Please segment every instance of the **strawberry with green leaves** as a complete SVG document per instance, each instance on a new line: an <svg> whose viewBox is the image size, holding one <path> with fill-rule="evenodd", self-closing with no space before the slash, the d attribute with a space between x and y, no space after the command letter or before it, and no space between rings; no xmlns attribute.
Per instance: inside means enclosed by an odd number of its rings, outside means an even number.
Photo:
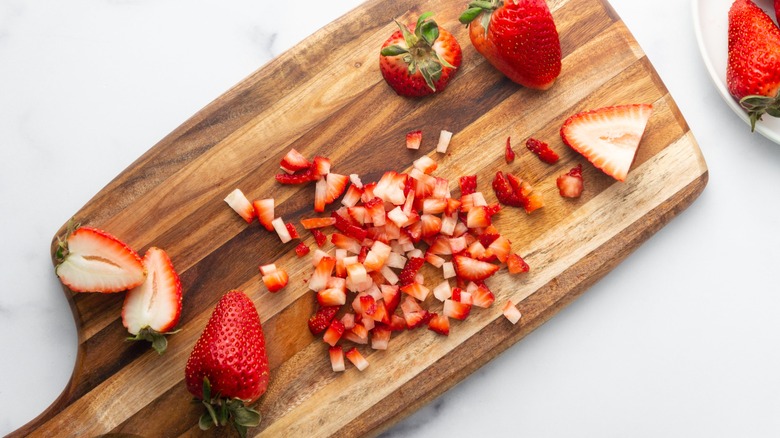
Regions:
<svg viewBox="0 0 780 438"><path fill-rule="evenodd" d="M147 271L146 280L140 285L127 292L122 309L122 323L134 337L128 338L135 341L140 340L151 342L154 349L161 355L167 347L167 340L165 335L170 334L179 321L182 307L182 288L180 280L167 253L161 249L154 247L148 249L143 259L143 263Z"/></svg>
<svg viewBox="0 0 780 438"><path fill-rule="evenodd" d="M463 59L460 45L452 34L439 26L431 17L432 13L428 12L419 17L415 28L411 30L406 26L396 21L399 28L383 44L380 53L380 70L385 80L398 95L410 97L420 97L443 91L454 76Z"/></svg>
<svg viewBox="0 0 780 438"><path fill-rule="evenodd" d="M780 29L763 10L750 0L735 0L728 13L728 43L727 84L729 92L749 114L751 130L755 130L755 124L765 114L775 117L780 117Z"/></svg>
<svg viewBox="0 0 780 438"><path fill-rule="evenodd" d="M468 25L470 38L475 49L481 54L496 68L513 81L529 88L545 90L551 87L561 71L561 50L559 37L554 20L545 0L480 0L469 3L468 8L460 17L461 22Z"/></svg>
<svg viewBox="0 0 780 438"><path fill-rule="evenodd" d="M222 426L231 423L243 438L246 434L247 428L257 426L260 422L260 413L246 406L256 402L266 390L269 379L269 368L263 332L259 316L252 300L241 291L233 290L222 296L216 306L203 332L193 348L185 369L185 381L188 391L201 401L206 410L199 422L200 429L206 430L215 425Z"/></svg>

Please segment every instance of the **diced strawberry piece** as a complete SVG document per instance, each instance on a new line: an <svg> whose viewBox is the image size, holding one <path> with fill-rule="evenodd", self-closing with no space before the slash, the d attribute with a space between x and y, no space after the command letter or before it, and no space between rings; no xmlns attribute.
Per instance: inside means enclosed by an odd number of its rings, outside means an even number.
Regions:
<svg viewBox="0 0 780 438"><path fill-rule="evenodd" d="M343 194L346 189L349 178L348 176L334 173L328 173L326 177L326 182L327 188L325 200L325 204L330 204Z"/></svg>
<svg viewBox="0 0 780 438"><path fill-rule="evenodd" d="M471 194L476 192L477 186L477 175L470 175L466 176L461 176L459 179L459 184L461 193L461 197Z"/></svg>
<svg viewBox="0 0 780 438"><path fill-rule="evenodd" d="M346 330L351 330L354 326L356 322L356 318L354 313L345 313L340 320L344 326Z"/></svg>
<svg viewBox="0 0 780 438"><path fill-rule="evenodd" d="M449 239L444 236L437 236L429 247L428 252L439 255L447 255L452 254L452 250L450 246Z"/></svg>
<svg viewBox="0 0 780 438"><path fill-rule="evenodd" d="M310 252L310 247L303 242L300 242L295 248L296 255L299 257L302 257L306 255Z"/></svg>
<svg viewBox="0 0 780 438"><path fill-rule="evenodd" d="M409 217L405 214L400 206L394 208L389 212L387 214L387 218L394 223L397 227L403 227L409 221Z"/></svg>
<svg viewBox="0 0 780 438"><path fill-rule="evenodd" d="M428 323L428 329L445 336L449 335L450 326L448 317L443 315L439 315L433 312L431 319Z"/></svg>
<svg viewBox="0 0 780 438"><path fill-rule="evenodd" d="M456 273L453 262L445 262L442 266L442 275L444 279L448 279L456 276Z"/></svg>
<svg viewBox="0 0 780 438"><path fill-rule="evenodd" d="M472 305L450 299L445 301L443 307L443 315L450 318L461 320L465 320L469 316Z"/></svg>
<svg viewBox="0 0 780 438"><path fill-rule="evenodd" d="M500 171L498 171L492 183L493 188L497 198L503 204L516 207L523 207L523 204L521 200L515 193L504 174Z"/></svg>
<svg viewBox="0 0 780 438"><path fill-rule="evenodd" d="M341 338L345 331L345 328L343 323L337 319L333 319L330 324L323 337L323 340L331 346L335 346L336 344Z"/></svg>
<svg viewBox="0 0 780 438"><path fill-rule="evenodd" d="M516 324L520 320L521 316L521 312L519 310L511 300L508 300L505 304L502 310L503 314L512 324Z"/></svg>
<svg viewBox="0 0 780 438"><path fill-rule="evenodd" d="M323 176L325 176L330 173L331 164L331 160L325 157L319 156L315 156L313 160L310 168L310 172L314 179L318 179Z"/></svg>
<svg viewBox="0 0 780 438"><path fill-rule="evenodd" d="M442 220L437 216L430 214L423 214L420 218L422 223L421 226L421 236L424 238L428 237L432 237L436 235L441 231L442 225Z"/></svg>
<svg viewBox="0 0 780 438"><path fill-rule="evenodd" d="M411 149L416 150L420 147L422 139L422 130L415 130L407 133L406 136L406 145L407 149Z"/></svg>
<svg viewBox="0 0 780 438"><path fill-rule="evenodd" d="M313 229L326 227L335 224L336 219L332 217L319 217L313 218L301 219L300 222L304 228L309 230Z"/></svg>
<svg viewBox="0 0 780 438"><path fill-rule="evenodd" d="M425 262L425 258L414 257L409 259L403 269L399 275L400 285L403 286L413 283L418 272Z"/></svg>
<svg viewBox="0 0 780 438"><path fill-rule="evenodd" d="M374 197L366 201L364 199L363 204L366 209L368 214L371 218L371 222L376 226L381 226L385 225L386 219L386 212L384 208L384 201L378 197ZM364 196L368 189L368 185L367 184L364 192Z"/></svg>
<svg viewBox="0 0 780 438"><path fill-rule="evenodd" d="M276 181L282 184L289 185L296 185L305 184L317 180L318 176L312 171L312 168L308 168L308 169L290 174L286 173L276 174L275 177Z"/></svg>
<svg viewBox="0 0 780 438"><path fill-rule="evenodd" d="M321 247L327 242L327 236L318 229L312 229L310 230L313 235L318 246Z"/></svg>
<svg viewBox="0 0 780 438"><path fill-rule="evenodd" d="M371 333L371 345L372 349L377 350L386 350L388 346L391 335L391 329L381 326L376 326Z"/></svg>
<svg viewBox="0 0 780 438"><path fill-rule="evenodd" d="M443 302L447 299L451 298L452 294L452 290L450 286L449 281L445 280L442 282L433 289L433 294L438 300Z"/></svg>
<svg viewBox="0 0 780 438"><path fill-rule="evenodd" d="M448 199L439 199L429 198L423 200L422 205L422 210L423 214L429 214L431 215L443 213L448 206Z"/></svg>
<svg viewBox="0 0 780 438"><path fill-rule="evenodd" d="M559 157L552 149L550 149L548 144L539 140L533 138L529 138L526 143L526 147L532 152L538 156L542 161L549 164L553 164L558 161Z"/></svg>
<svg viewBox="0 0 780 438"><path fill-rule="evenodd" d="M291 238L296 239L300 238L300 237L293 223L286 223L285 225Z"/></svg>
<svg viewBox="0 0 780 438"><path fill-rule="evenodd" d="M398 286L390 285L381 285L380 287L383 297L383 301L385 304L386 309L389 314L393 314L400 303L401 295L400 289Z"/></svg>
<svg viewBox="0 0 780 438"><path fill-rule="evenodd" d="M278 217L272 221L272 225L282 243L286 243L293 239L289 231L282 218Z"/></svg>
<svg viewBox="0 0 780 438"><path fill-rule="evenodd" d="M580 164L569 170L569 172L558 177L556 181L561 197L576 198L580 196L584 187L582 173L582 165Z"/></svg>
<svg viewBox="0 0 780 438"><path fill-rule="evenodd" d="M228 205L248 223L252 222L256 215L255 211L253 206L240 189L237 188L230 192L224 200Z"/></svg>
<svg viewBox="0 0 780 438"><path fill-rule="evenodd" d="M349 207L354 207L361 199L363 191L359 188L358 188L354 183L350 185L341 201L342 205Z"/></svg>
<svg viewBox="0 0 780 438"><path fill-rule="evenodd" d="M307 169L311 166L311 163L299 152L292 147L282 159L280 163L280 168L288 173L294 173L295 171Z"/></svg>
<svg viewBox="0 0 780 438"><path fill-rule="evenodd" d="M288 275L285 271L281 269L277 269L277 270L267 275L262 276L262 281L271 293L276 292L282 289L287 285L289 280Z"/></svg>
<svg viewBox="0 0 780 438"><path fill-rule="evenodd" d="M376 306L376 302L374 299L374 297L368 294L358 296L359 300L361 311L364 315L373 316L376 312L377 307Z"/></svg>
<svg viewBox="0 0 780 438"><path fill-rule="evenodd" d="M447 201L447 206L446 206L444 211L445 215L452 215L456 213L460 210L462 205L462 201L452 198L448 198Z"/></svg>
<svg viewBox="0 0 780 438"><path fill-rule="evenodd" d="M347 358L359 371L363 371L369 364L368 362L357 349L354 347L345 354Z"/></svg>
<svg viewBox="0 0 780 438"><path fill-rule="evenodd" d="M451 299L458 302L461 302L461 298L462 290L460 287L456 287L451 289Z"/></svg>
<svg viewBox="0 0 780 438"><path fill-rule="evenodd" d="M516 274L521 273L528 272L530 269L529 265L524 261L522 257L517 254L510 254L506 261L507 267L510 274Z"/></svg>
<svg viewBox="0 0 780 438"><path fill-rule="evenodd" d="M357 241L361 241L367 237L367 231L359 226L351 224L348 220L343 217L335 212L331 216L335 219L334 226L343 233L347 236L357 240Z"/></svg>
<svg viewBox="0 0 780 438"><path fill-rule="evenodd" d="M323 178L317 181L315 185L314 206L314 212L324 212L325 210L328 187L327 184L327 180Z"/></svg>
<svg viewBox="0 0 780 438"><path fill-rule="evenodd" d="M368 329L361 323L356 323L354 327L350 330L345 331L343 337L347 340L359 344L368 344Z"/></svg>
<svg viewBox="0 0 780 438"><path fill-rule="evenodd" d="M383 299L380 299L374 303L376 303L376 312L372 315L372 319L377 322L380 322L384 324L390 324L390 315L387 311L387 309Z"/></svg>
<svg viewBox="0 0 780 438"><path fill-rule="evenodd" d="M415 282L401 287L401 291L415 298L420 301L424 301L429 294L430 290L423 285Z"/></svg>
<svg viewBox="0 0 780 438"><path fill-rule="evenodd" d="M400 331L408 329L405 318L398 315L392 314L390 320L390 324L387 326L393 331Z"/></svg>
<svg viewBox="0 0 780 438"><path fill-rule="evenodd" d="M503 236L498 236L486 249L485 257L489 257L494 256L502 263L506 262L510 252L511 252L511 243L508 239Z"/></svg>
<svg viewBox="0 0 780 438"><path fill-rule="evenodd" d="M335 372L341 372L345 371L345 366L344 355L343 350L341 346L336 345L336 346L329 347L329 355L331 363L332 369Z"/></svg>
<svg viewBox="0 0 780 438"><path fill-rule="evenodd" d="M486 232L482 234L478 238L480 242L485 248L489 247L492 243L500 237L500 235L496 233L488 232Z"/></svg>
<svg viewBox="0 0 780 438"><path fill-rule="evenodd" d="M466 224L468 228L483 228L491 225L491 221L490 216L488 213L487 207L483 206L478 206L470 209L467 214L467 219Z"/></svg>
<svg viewBox="0 0 780 438"><path fill-rule="evenodd" d="M441 130L439 140L436 149L437 153L446 153L453 134L453 133L445 130Z"/></svg>
<svg viewBox="0 0 780 438"><path fill-rule="evenodd" d="M406 183L407 174L400 174L394 171L388 171L383 174L373 191L374 195L382 199L383 201L388 202L394 205L402 205L405 200L405 195L404 190Z"/></svg>
<svg viewBox="0 0 780 438"><path fill-rule="evenodd" d="M489 261L490 257L486 257L486 249L479 240L474 241L466 250L471 257L476 259L485 261Z"/></svg>
<svg viewBox="0 0 780 438"><path fill-rule="evenodd" d="M406 296L405 300L401 305L402 312L408 329L413 329L427 323L431 316L431 314L425 310L417 303L415 299L410 296Z"/></svg>
<svg viewBox="0 0 780 438"><path fill-rule="evenodd" d="M259 268L261 275L267 275L272 273L276 271L277 269L276 265L272 263L273 264L260 265Z"/></svg>
<svg viewBox="0 0 780 438"><path fill-rule="evenodd" d="M453 254L458 254L465 250L468 246L468 242L466 238L466 234L456 238L449 238L449 244Z"/></svg>
<svg viewBox="0 0 780 438"><path fill-rule="evenodd" d="M371 249L367 254L364 262L363 263L367 271L379 271L387 260L391 252L391 247L388 245L380 241L375 241L372 245Z"/></svg>
<svg viewBox="0 0 780 438"><path fill-rule="evenodd" d="M325 288L336 264L336 260L334 258L325 256L321 258L317 264L314 273L308 282L309 289L315 291L319 291L324 288Z"/></svg>
<svg viewBox="0 0 780 438"><path fill-rule="evenodd" d="M361 250L361 246L358 241L350 237L343 234L337 233L331 234L331 241L335 246L339 248L344 249L355 254L359 254Z"/></svg>
<svg viewBox="0 0 780 438"><path fill-rule="evenodd" d="M344 290L333 288L329 288L317 291L317 297L318 303L322 306L338 306L346 304L346 293Z"/></svg>
<svg viewBox="0 0 780 438"><path fill-rule="evenodd" d="M339 309L339 306L321 306L310 318L308 322L308 326L312 334L316 336L324 332L328 328L335 317Z"/></svg>
<svg viewBox="0 0 780 438"><path fill-rule="evenodd" d="M471 293L472 305L483 308L487 308L491 307L495 300L495 296L488 288L483 282Z"/></svg>
<svg viewBox="0 0 780 438"><path fill-rule="evenodd" d="M424 257L426 262L437 268L441 268L441 267L446 260L430 252L426 252Z"/></svg>
<svg viewBox="0 0 780 438"><path fill-rule="evenodd" d="M453 263L457 277L463 280L479 281L484 280L491 276L498 270L499 266L460 255L455 255L453 258Z"/></svg>
<svg viewBox="0 0 780 438"><path fill-rule="evenodd" d="M424 155L419 158L413 162L413 166L421 171L425 174L430 174L437 169L438 165L432 158L426 155Z"/></svg>
<svg viewBox="0 0 780 438"><path fill-rule="evenodd" d="M511 137L508 137L506 141L505 152L505 160L507 164L509 164L513 162L515 158L515 154L511 146Z"/></svg>
<svg viewBox="0 0 780 438"><path fill-rule="evenodd" d="M256 216L258 217L260 224L264 226L269 232L274 230L272 223L274 216L274 198L266 198L268 199L255 200L252 205Z"/></svg>

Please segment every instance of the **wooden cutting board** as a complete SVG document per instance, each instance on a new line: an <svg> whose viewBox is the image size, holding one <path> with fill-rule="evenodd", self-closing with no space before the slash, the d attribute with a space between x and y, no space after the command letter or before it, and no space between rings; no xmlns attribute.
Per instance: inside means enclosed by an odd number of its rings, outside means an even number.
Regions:
<svg viewBox="0 0 780 438"><path fill-rule="evenodd" d="M224 94L144 154L73 216L83 224L104 228L143 253L151 245L167 249L180 273L185 292L181 332L170 337L169 350L161 357L144 345L127 343L119 315L124 294L68 294L79 330L79 353L72 379L60 398L45 412L12 435L92 436L109 432L152 436L198 434L199 406L193 404L183 382L183 367L218 298L229 289L244 289L253 299L264 323L273 381L258 406L265 419L250 433L276 437L352 436L377 434L444 392L555 314L605 274L695 199L707 183L707 167L684 118L643 52L606 0L549 0L561 36L564 70L553 88L543 93L510 83L471 48L466 29L456 21L464 2L439 0L370 0L276 59ZM312 271L309 257L296 258L292 247L255 224L248 227L222 200L237 186L251 199L274 196L277 215L292 223L313 215L313 186L281 186L273 180L280 159L292 146L310 158L316 154L331 157L336 173L357 173L366 181L376 181L385 170L407 170L415 158L427 153L440 163L437 175L449 179L457 194L457 176L478 173L480 190L493 202L490 181L497 170L510 171L530 181L543 195L547 206L531 215L506 207L494 221L533 268L527 275L509 276L504 269L488 281L498 300L491 309L476 311L464 322L454 321L448 338L423 329L395 335L387 352L361 348L371 365L362 373L350 365L345 373L331 372L325 343L309 334L306 324L315 302L304 283ZM378 47L395 28L393 17L409 23L429 9L441 25L454 33L463 46L463 66L447 90L434 98L411 100L397 97L383 81L378 70ZM557 131L568 116L584 109L633 102L653 103L655 110L626 183L615 182L563 145ZM559 197L554 178L577 163L584 163L585 193L576 201ZM273 261L290 272L290 285L280 293L270 295L262 284L257 267ZM530 135L548 141L563 158L554 166L544 164L521 146ZM508 298L519 304L523 317L518 325L510 325L500 310ZM405 149L405 132L422 128L424 143L418 152ZM455 132L447 155L433 151L441 129ZM511 166L504 163L504 142L510 135L520 156ZM304 241L314 247L312 236L299 226Z"/></svg>

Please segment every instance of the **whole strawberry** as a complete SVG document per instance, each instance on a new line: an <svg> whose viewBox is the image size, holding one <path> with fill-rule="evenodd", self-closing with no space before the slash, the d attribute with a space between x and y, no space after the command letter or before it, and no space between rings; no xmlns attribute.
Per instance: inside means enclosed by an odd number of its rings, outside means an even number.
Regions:
<svg viewBox="0 0 780 438"><path fill-rule="evenodd" d="M748 112L751 124L751 130L755 130L755 124L765 113L775 117L780 117L780 30L765 12L750 0L735 0L728 13L728 49L727 84L729 92Z"/></svg>
<svg viewBox="0 0 780 438"><path fill-rule="evenodd" d="M202 415L198 424L204 431L213 425L222 426L231 422L241 436L245 436L247 427L257 426L260 422L260 413L245 406L256 401L266 390L269 378L269 369L263 333L259 317L253 302L243 292L234 290L223 295L217 304L203 332L195 345L185 368L185 381L188 391L201 400L207 412Z"/></svg>
<svg viewBox="0 0 780 438"><path fill-rule="evenodd" d="M444 29L439 27L433 19L429 19L432 13L428 12L420 16L413 31L396 21L399 28L384 43L380 52L380 70L386 82L401 96L420 97L443 91L454 76L462 60L461 48L454 36Z"/></svg>
<svg viewBox="0 0 780 438"><path fill-rule="evenodd" d="M481 54L496 68L514 82L533 89L545 90L551 87L561 71L561 52L559 36L551 13L545 0L483 0L470 3L467 10L459 17L461 22L468 25L470 38L475 49Z"/></svg>

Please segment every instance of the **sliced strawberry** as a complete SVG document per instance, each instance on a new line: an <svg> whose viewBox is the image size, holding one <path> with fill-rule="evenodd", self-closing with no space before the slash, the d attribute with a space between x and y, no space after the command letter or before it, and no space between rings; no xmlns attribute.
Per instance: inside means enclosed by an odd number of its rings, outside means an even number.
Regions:
<svg viewBox="0 0 780 438"><path fill-rule="evenodd" d="M335 346L336 344L341 338L345 331L345 328L343 323L337 319L333 319L330 324L328 328L325 332L323 336L323 340L331 346Z"/></svg>
<svg viewBox="0 0 780 438"><path fill-rule="evenodd" d="M449 335L450 325L449 320L446 316L433 313L431 318L428 324L428 329L445 336Z"/></svg>
<svg viewBox="0 0 780 438"><path fill-rule="evenodd" d="M280 168L288 173L293 173L296 171L307 169L311 166L311 163L299 152L292 147L282 159L280 163Z"/></svg>
<svg viewBox="0 0 780 438"><path fill-rule="evenodd" d="M559 156L551 149L548 144L542 141L533 138L529 138L526 143L528 150L532 152L539 157L539 159L546 163L550 164L554 164L559 160Z"/></svg>
<svg viewBox="0 0 780 438"><path fill-rule="evenodd" d="M511 145L511 137L508 137L506 141L505 150L505 160L507 164L509 164L513 162L515 158L515 153L512 148Z"/></svg>
<svg viewBox="0 0 780 438"><path fill-rule="evenodd" d="M107 293L118 292L137 287L145 281L146 275L146 270L140 256L126 244L107 232L89 227L81 227L70 233L64 241L60 238L59 249L56 254L59 262L55 269L56 274L65 285L74 292L102 292Z"/></svg>
<svg viewBox="0 0 780 438"><path fill-rule="evenodd" d="M354 347L345 353L346 357L359 371L362 371L368 367L369 363L359 351Z"/></svg>
<svg viewBox="0 0 780 438"><path fill-rule="evenodd" d="M314 237L316 242L319 247L322 247L327 241L327 236L318 229L311 229L310 231Z"/></svg>
<svg viewBox="0 0 780 438"><path fill-rule="evenodd" d="M261 225L263 225L269 232L274 230L272 223L274 216L274 212L275 202L273 198L268 198L266 199L256 200L252 203L255 214L258 218Z"/></svg>
<svg viewBox="0 0 780 438"><path fill-rule="evenodd" d="M477 175L470 175L468 176L461 176L459 179L459 184L461 193L461 197L476 192L477 186Z"/></svg>
<svg viewBox="0 0 780 438"><path fill-rule="evenodd" d="M453 263L457 277L463 280L478 281L485 280L496 272L499 268L499 266L494 264L477 260L461 255L455 255L453 258Z"/></svg>
<svg viewBox="0 0 780 438"><path fill-rule="evenodd" d="M335 218L331 217L319 217L315 218L300 219L300 222L304 228L309 230L313 229L326 227L335 224Z"/></svg>
<svg viewBox="0 0 780 438"><path fill-rule="evenodd" d="M282 269L277 269L277 270L269 274L262 276L262 280L263 282L270 292L274 293L279 291L287 285L289 280L288 274Z"/></svg>
<svg viewBox="0 0 780 438"><path fill-rule="evenodd" d="M344 353L342 347L338 345L334 345L336 346L329 347L329 356L331 363L332 370L335 372L341 372L345 371Z"/></svg>
<svg viewBox="0 0 780 438"><path fill-rule="evenodd" d="M147 251L143 259L143 264L147 272L146 280L140 285L127 292L122 309L122 322L130 334L135 335L134 340L146 340L152 343L153 348L161 354L166 350L167 342L164 335L171 331L178 324L181 313L182 288L180 280L167 253L162 249L151 247Z"/></svg>
<svg viewBox="0 0 780 438"><path fill-rule="evenodd" d="M240 189L237 188L230 192L224 200L228 205L248 223L252 222L256 214L253 206Z"/></svg>
<svg viewBox="0 0 780 438"><path fill-rule="evenodd" d="M513 324L516 324L520 320L521 316L521 312L517 308L514 303L509 299L505 304L502 310L503 315Z"/></svg>
<svg viewBox="0 0 780 438"><path fill-rule="evenodd" d="M420 147L422 139L422 130L415 130L407 133L406 136L406 145L407 149L411 149L416 150Z"/></svg>
<svg viewBox="0 0 780 438"><path fill-rule="evenodd" d="M456 301L452 299L444 300L443 311L443 315L446 317L455 319L460 320L465 320L469 316L472 305Z"/></svg>
<svg viewBox="0 0 780 438"><path fill-rule="evenodd" d="M331 323L334 319L339 309L339 306L320 306L314 314L310 318L308 322L308 326L312 334L316 336L321 334L326 330L327 330Z"/></svg>
<svg viewBox="0 0 780 438"><path fill-rule="evenodd" d="M304 242L300 242L295 248L296 255L299 257L302 257L306 255L310 252L310 249L308 245Z"/></svg>
<svg viewBox="0 0 780 438"><path fill-rule="evenodd" d="M624 181L630 168L650 117L653 111L652 104L633 104L608 107L581 112L570 117L561 127L560 134L565 144L581 154L598 168L619 181Z"/></svg>
<svg viewBox="0 0 780 438"><path fill-rule="evenodd" d="M558 177L556 181L561 197L576 198L580 196L584 187L582 173L582 165L578 164L577 166L569 170L569 172Z"/></svg>
<svg viewBox="0 0 780 438"><path fill-rule="evenodd" d="M335 173L328 173L326 177L326 182L327 188L325 200L325 204L330 204L343 194L349 181L349 176Z"/></svg>
<svg viewBox="0 0 780 438"><path fill-rule="evenodd" d="M495 296L485 284L481 283L471 294L472 300L472 305L483 308L488 308L492 306L495 300Z"/></svg>
<svg viewBox="0 0 780 438"><path fill-rule="evenodd" d="M506 262L508 270L510 274L516 274L521 273L528 272L530 269L529 265L524 261L522 257L517 254L510 254L508 257Z"/></svg>
<svg viewBox="0 0 780 438"><path fill-rule="evenodd" d="M403 286L414 283L417 273L423 265L425 263L425 259L420 257L411 257L407 262L403 269L399 275L400 285Z"/></svg>

